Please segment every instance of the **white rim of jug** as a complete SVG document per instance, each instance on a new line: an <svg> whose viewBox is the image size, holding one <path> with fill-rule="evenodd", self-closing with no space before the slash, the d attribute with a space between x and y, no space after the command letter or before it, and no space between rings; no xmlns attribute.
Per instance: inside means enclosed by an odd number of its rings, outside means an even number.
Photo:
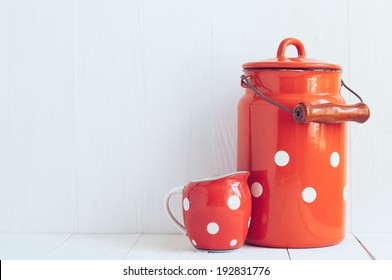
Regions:
<svg viewBox="0 0 392 280"><path fill-rule="evenodd" d="M228 174L219 175L203 178L198 179L190 181L193 183L196 183L212 181L224 178L230 176L234 175L241 174L249 173L249 171L235 171L237 172L226 173Z"/></svg>

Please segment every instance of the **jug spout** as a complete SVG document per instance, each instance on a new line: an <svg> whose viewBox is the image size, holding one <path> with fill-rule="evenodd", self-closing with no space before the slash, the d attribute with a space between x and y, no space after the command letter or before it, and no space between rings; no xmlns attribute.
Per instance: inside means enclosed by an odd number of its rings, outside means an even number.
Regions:
<svg viewBox="0 0 392 280"><path fill-rule="evenodd" d="M352 121L360 123L364 123L369 119L370 115L370 111L368 107L365 103L360 102L356 104L350 105L345 105L330 103L325 104L313 105L302 103L297 104L294 110L294 118L296 122L301 124L309 122L328 123L339 123L343 122Z"/></svg>

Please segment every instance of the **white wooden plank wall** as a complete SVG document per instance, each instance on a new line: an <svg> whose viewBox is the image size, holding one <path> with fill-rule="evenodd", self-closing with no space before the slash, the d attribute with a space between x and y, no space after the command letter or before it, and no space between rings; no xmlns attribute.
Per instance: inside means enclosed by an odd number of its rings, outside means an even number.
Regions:
<svg viewBox="0 0 392 280"><path fill-rule="evenodd" d="M8 127L8 117L9 113L8 102L9 98L8 69L8 57L9 53L8 51L9 31L8 2L1 1L0 4L0 213L4 213L0 215L0 232L5 232L9 231L10 198L9 194L10 192L8 182L9 182L8 149L9 136Z"/></svg>
<svg viewBox="0 0 392 280"><path fill-rule="evenodd" d="M352 180L353 231L360 232L392 232L392 205L391 201L392 193L392 185L390 176L392 163L392 93L392 86L390 79L392 72L392 18L391 14L392 8L392 1L350 1L349 11L350 27L350 81L353 88L355 87L369 105L371 109L371 117L368 123L362 126L353 125L351 141L352 156L351 160L352 170L351 176Z"/></svg>
<svg viewBox="0 0 392 280"><path fill-rule="evenodd" d="M77 189L75 171L75 144L74 83L73 4L66 1L49 1L1 1L1 11L8 19L2 34L6 34L6 41L0 44L5 47L6 58L0 64L7 78L1 86L2 108L1 128L2 150L5 154L1 158L1 204L7 207L1 211L0 228L5 231L26 232L34 231L45 232L60 232L76 230L77 214Z"/></svg>
<svg viewBox="0 0 392 280"><path fill-rule="evenodd" d="M140 225L141 213L140 207L143 170L144 134L144 108L142 52L141 13L139 2L125 1L75 1L73 30L75 34L74 40L75 58L75 82L74 95L76 143L75 155L76 159L75 173L78 193L76 197L78 206L76 230L80 232L129 232L142 230Z"/></svg>
<svg viewBox="0 0 392 280"><path fill-rule="evenodd" d="M0 1L0 232L150 233L177 232L163 213L162 199L167 190L192 179L233 171L236 167L236 105L243 92L239 84L242 63L275 56L278 45L283 38L296 37L304 42L308 57L341 64L345 70L343 77L362 95L372 108L372 119L367 125L351 125L351 164L348 175L349 189L347 229L354 228L363 231L392 231L390 197L392 192L387 176L392 156L390 114L391 100L388 80L391 73L391 18L388 14L392 7L389 1L343 1L339 0L297 1L253 1L110 0L36 0ZM289 48L288 55L295 56L294 48Z"/></svg>

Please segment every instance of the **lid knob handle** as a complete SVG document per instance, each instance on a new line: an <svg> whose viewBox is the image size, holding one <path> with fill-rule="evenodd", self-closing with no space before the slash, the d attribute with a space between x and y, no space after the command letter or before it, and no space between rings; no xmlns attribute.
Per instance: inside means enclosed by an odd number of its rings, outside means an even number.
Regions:
<svg viewBox="0 0 392 280"><path fill-rule="evenodd" d="M306 56L304 45L303 46L302 42L295 38L285 38L280 44L277 52L277 56L278 58L280 57L284 58L285 56L284 54L287 46L292 45L294 45L296 48L298 53L298 57L301 58L305 58Z"/></svg>

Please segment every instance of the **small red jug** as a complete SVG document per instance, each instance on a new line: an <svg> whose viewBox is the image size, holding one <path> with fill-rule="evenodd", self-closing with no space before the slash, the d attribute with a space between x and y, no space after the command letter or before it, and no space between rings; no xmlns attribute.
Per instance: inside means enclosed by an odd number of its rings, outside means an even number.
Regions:
<svg viewBox="0 0 392 280"><path fill-rule="evenodd" d="M243 245L246 239L250 222L251 208L251 196L248 187L247 180L250 173L246 171L242 171L222 175L190 181L187 185L178 187L173 189L168 192L164 200L164 207L168 216L181 232L187 235L191 243L195 248L213 251L220 251L238 249ZM181 223L173 214L170 207L170 198L175 194L182 194L182 213L184 224Z"/></svg>
<svg viewBox="0 0 392 280"><path fill-rule="evenodd" d="M295 248L317 247L337 244L344 238L346 186L346 121L353 121L363 123L369 118L370 112L360 97L347 87L341 79L341 66L306 58L304 46L298 39L289 38L282 41L278 49L277 57L259 62L252 62L243 64L244 74L241 78L241 84L245 89L245 95L241 98L238 108L238 143L237 166L238 170L249 170L251 174L248 181L252 196L252 217L247 239L248 243L261 246ZM360 99L359 103L347 106L339 91L343 85ZM290 45L294 45L298 52L298 58L285 58L285 48Z"/></svg>

